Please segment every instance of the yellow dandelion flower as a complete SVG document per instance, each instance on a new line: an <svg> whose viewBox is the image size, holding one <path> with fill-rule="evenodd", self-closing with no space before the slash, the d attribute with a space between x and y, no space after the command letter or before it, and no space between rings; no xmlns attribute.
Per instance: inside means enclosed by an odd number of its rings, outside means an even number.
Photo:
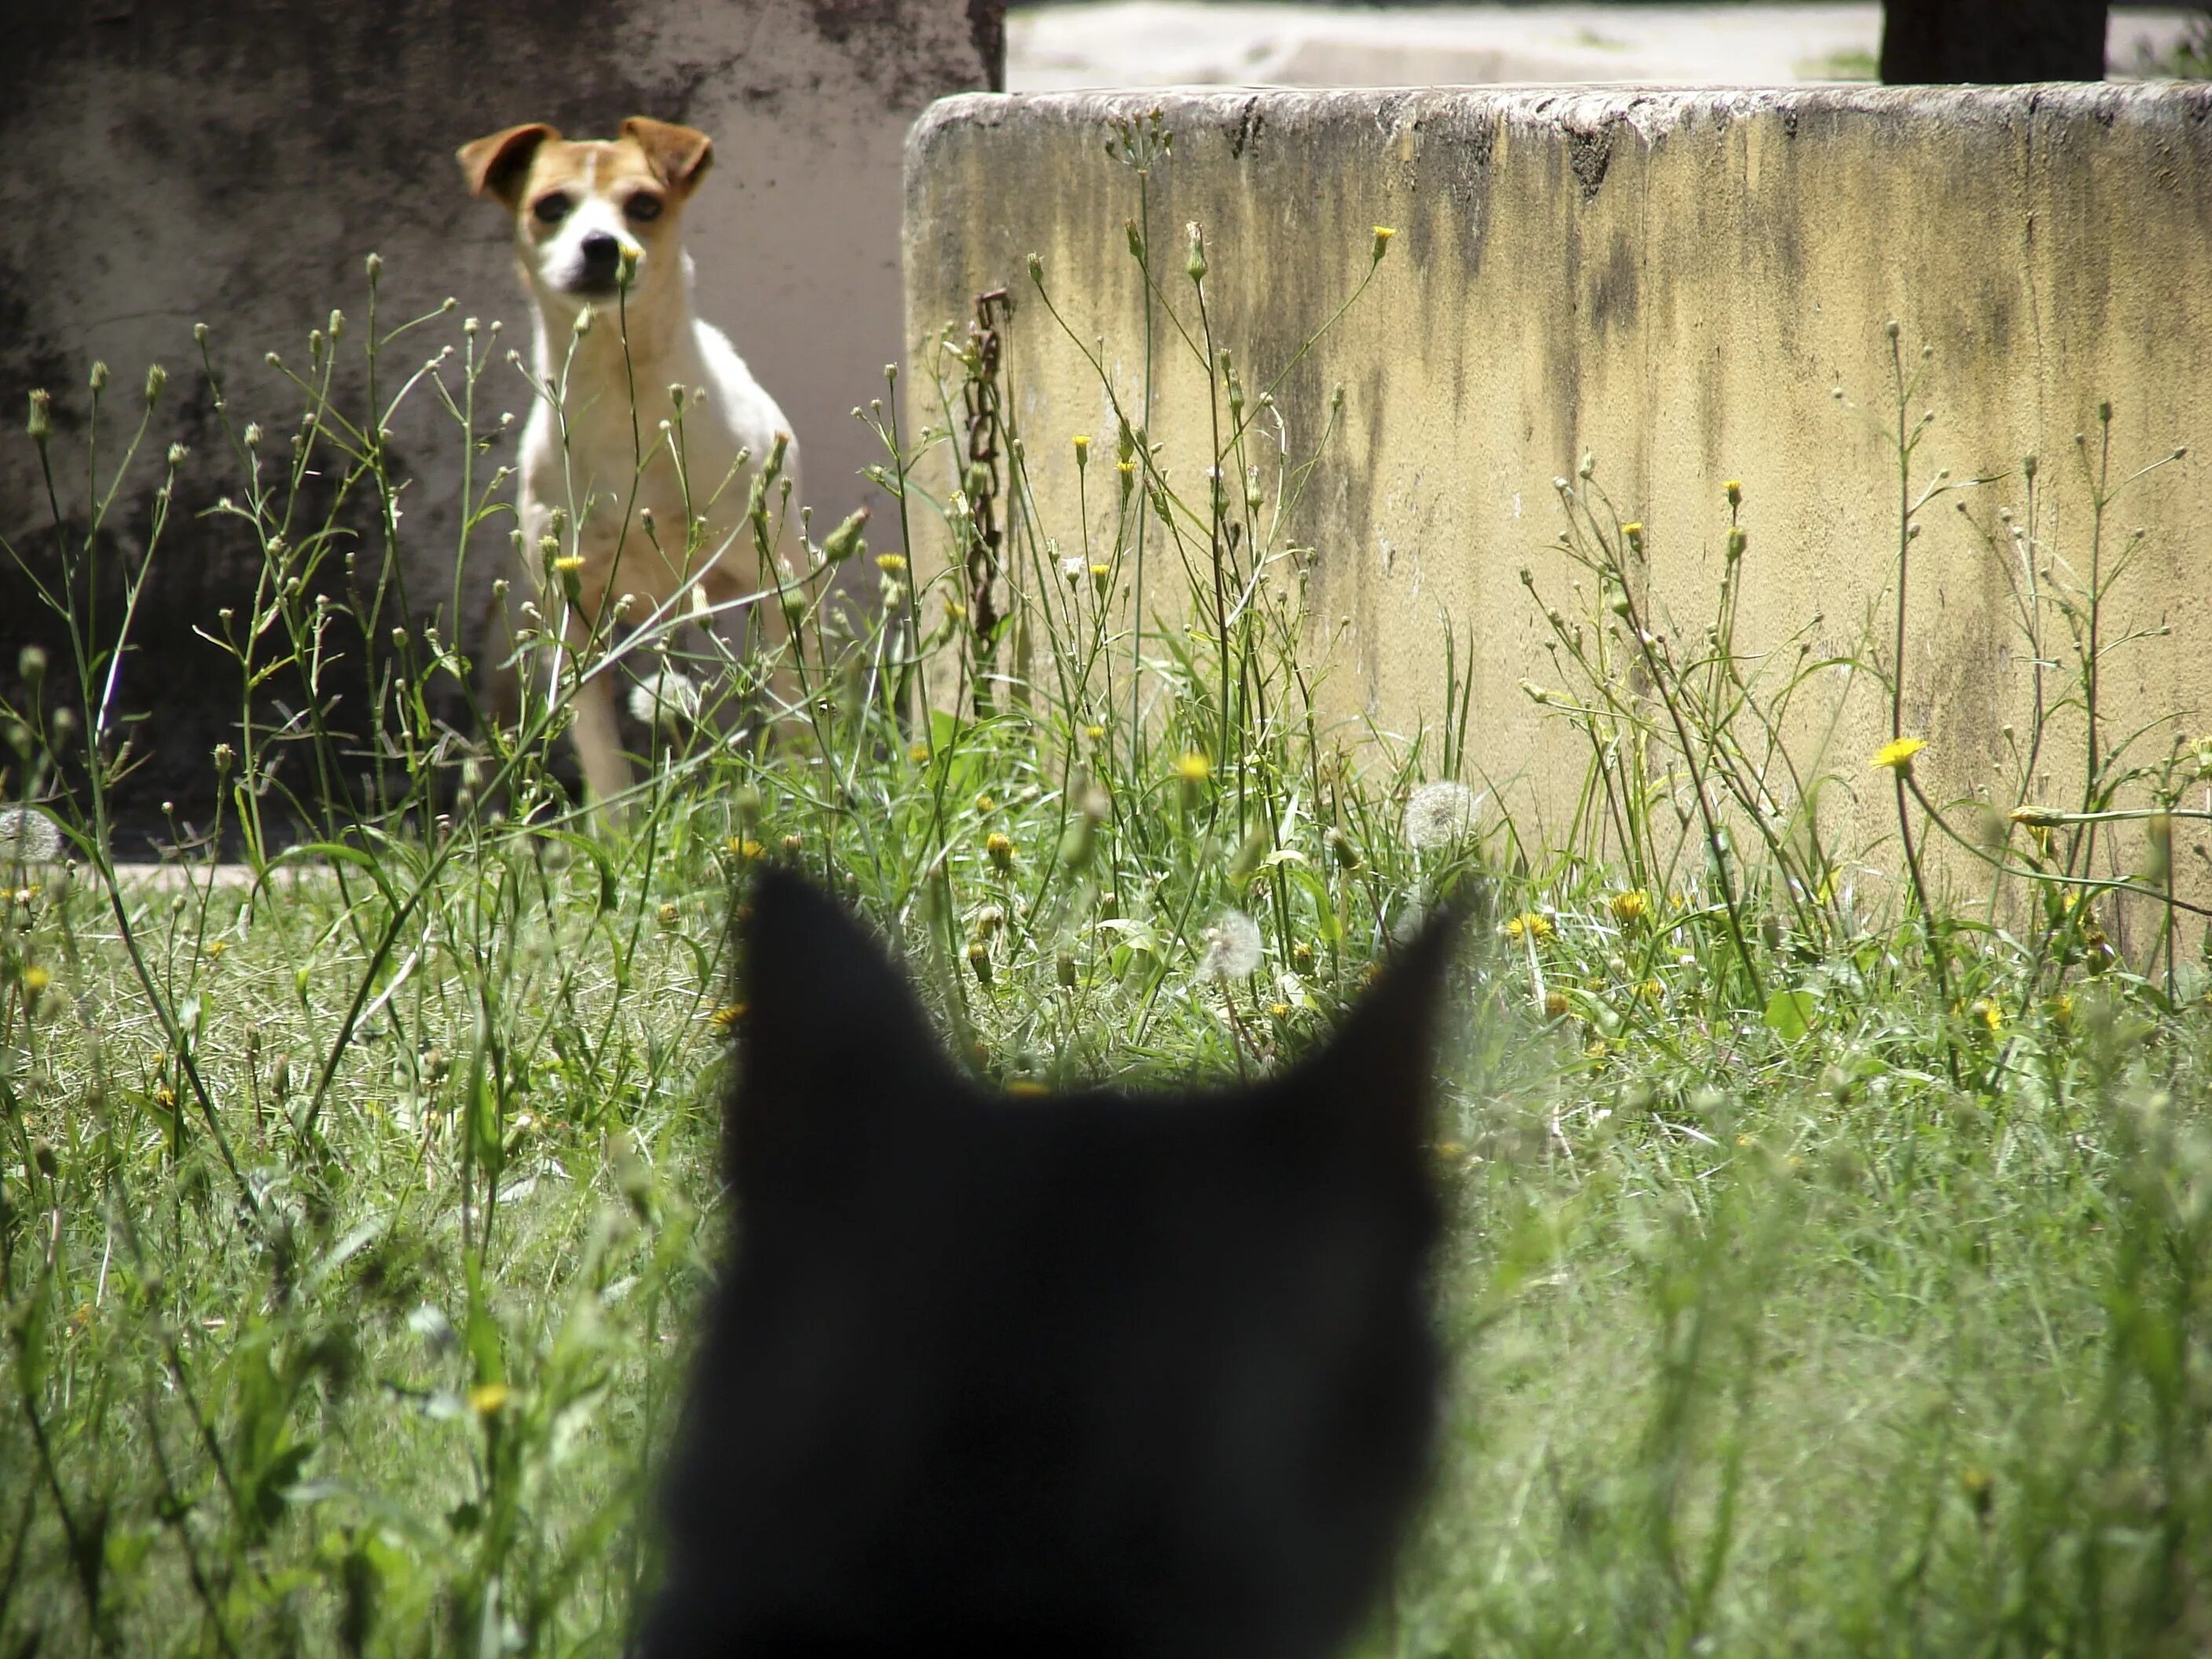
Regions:
<svg viewBox="0 0 2212 1659"><path fill-rule="evenodd" d="M1662 999L1665 988L1661 981L1655 979L1647 979L1640 982L1637 988L1637 995L1648 1001L1656 1002Z"/></svg>
<svg viewBox="0 0 2212 1659"><path fill-rule="evenodd" d="M1570 1011L1570 1001L1565 993L1556 989L1547 991L1543 1002L1543 1010L1547 1018L1556 1019L1565 1016Z"/></svg>
<svg viewBox="0 0 2212 1659"><path fill-rule="evenodd" d="M499 1413L510 1401L513 1390L504 1382L488 1382L474 1386L469 1390L468 1399L471 1408L480 1417L490 1417Z"/></svg>
<svg viewBox="0 0 2212 1659"><path fill-rule="evenodd" d="M553 567L556 572L563 574L571 574L581 570L585 563L584 557L577 555L565 555L556 558L553 562Z"/></svg>
<svg viewBox="0 0 2212 1659"><path fill-rule="evenodd" d="M1194 750L1183 752L1176 762L1176 773L1184 783L1194 786L1205 783L1211 775L1212 768L1210 761L1205 754Z"/></svg>
<svg viewBox="0 0 2212 1659"><path fill-rule="evenodd" d="M225 939L216 939L208 942L206 947L207 954L212 958L219 958L227 951L228 943Z"/></svg>
<svg viewBox="0 0 2212 1659"><path fill-rule="evenodd" d="M1723 482L1723 487L1729 503L1732 507L1740 505L1742 493L1742 485L1740 480L1731 479Z"/></svg>
<svg viewBox="0 0 2212 1659"><path fill-rule="evenodd" d="M1279 1021L1287 1019L1291 1017L1292 1008L1289 1003L1279 1000L1267 1005L1267 1012L1271 1018Z"/></svg>
<svg viewBox="0 0 2212 1659"><path fill-rule="evenodd" d="M1971 1018L1993 1035L2000 1030L2002 1024L2002 1012L1996 1002L1988 999L1978 999L1970 1006L1968 1012Z"/></svg>
<svg viewBox="0 0 2212 1659"><path fill-rule="evenodd" d="M1626 927L1641 921L1648 913L1650 908L1649 896L1643 889L1626 890L1615 894L1609 902L1609 908L1615 920Z"/></svg>
<svg viewBox="0 0 2212 1659"><path fill-rule="evenodd" d="M904 572L908 567L908 559L902 555L892 551L877 555L875 562L880 570L887 574L894 574Z"/></svg>
<svg viewBox="0 0 2212 1659"><path fill-rule="evenodd" d="M1547 940L1554 937L1555 928L1549 917L1540 912L1528 911L1510 918L1504 925L1504 931L1509 939L1518 941L1525 937L1538 942Z"/></svg>
<svg viewBox="0 0 2212 1659"><path fill-rule="evenodd" d="M1371 259L1378 263L1385 255L1389 244L1396 234L1395 228L1378 225L1372 227Z"/></svg>
<svg viewBox="0 0 2212 1659"><path fill-rule="evenodd" d="M1884 744L1871 758L1869 763L1871 769L1888 769L1901 775L1910 772L1914 757L1929 745L1924 739L1916 737L1899 737Z"/></svg>
<svg viewBox="0 0 2212 1659"><path fill-rule="evenodd" d="M986 792L976 795L975 801L975 809L978 813L986 814L994 811L997 805L995 799Z"/></svg>
<svg viewBox="0 0 2212 1659"><path fill-rule="evenodd" d="M680 921L680 909L673 903L664 903L658 908L657 917L660 925L665 927L673 927Z"/></svg>
<svg viewBox="0 0 2212 1659"><path fill-rule="evenodd" d="M993 832L985 840L985 850L992 864L1002 873L1012 872L1016 858L1015 845L1010 837L1000 832Z"/></svg>
<svg viewBox="0 0 2212 1659"><path fill-rule="evenodd" d="M51 983L51 975L46 968L35 964L22 969L20 982L27 994L35 995L45 990Z"/></svg>
<svg viewBox="0 0 2212 1659"><path fill-rule="evenodd" d="M744 1018L748 1006L743 1000L720 1005L711 1012L710 1018L716 1026L726 1030L732 1029Z"/></svg>
<svg viewBox="0 0 2212 1659"><path fill-rule="evenodd" d="M910 746L908 754L910 763L919 765L927 763L930 757L930 750L927 743L917 743Z"/></svg>

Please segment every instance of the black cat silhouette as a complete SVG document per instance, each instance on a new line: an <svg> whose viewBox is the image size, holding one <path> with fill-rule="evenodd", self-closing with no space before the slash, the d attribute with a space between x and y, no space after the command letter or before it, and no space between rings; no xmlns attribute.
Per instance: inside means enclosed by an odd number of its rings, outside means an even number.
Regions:
<svg viewBox="0 0 2212 1659"><path fill-rule="evenodd" d="M712 1300L665 1498L668 1573L642 1628L647 1659L955 1653L1103 1659L1322 1659L1346 1639L1376 1593L1422 1478L1439 1382L1425 1273L1440 1221L1426 1130L1432 1030L1451 925L1434 921L1402 951L1321 1051L1273 1080L1200 1092L1006 1097L966 1080L945 1059L902 974L840 906L793 877L760 879L743 949L745 1012L727 1130L737 1238L733 1265Z"/></svg>

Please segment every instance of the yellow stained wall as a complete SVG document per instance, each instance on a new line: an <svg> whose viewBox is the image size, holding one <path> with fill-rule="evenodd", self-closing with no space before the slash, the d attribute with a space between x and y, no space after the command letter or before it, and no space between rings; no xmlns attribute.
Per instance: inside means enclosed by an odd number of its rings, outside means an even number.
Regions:
<svg viewBox="0 0 2212 1659"><path fill-rule="evenodd" d="M2212 88L2144 85L1948 89L1254 91L953 98L934 106L908 139L905 250L913 422L939 419L926 372L936 330L969 317L976 292L1005 286L1018 307L1005 333L1013 398L1047 533L1075 541L1073 433L1094 434L1093 505L1110 487L1115 405L1026 274L1030 254L1076 337L1098 340L1121 409L1143 408L1145 295L1126 243L1140 181L1103 152L1110 118L1160 106L1174 149L1150 174L1148 220L1163 301L1192 321L1184 225L1204 227L1212 326L1250 386L1265 386L1359 282L1377 223L1396 231L1371 289L1277 389L1295 456L1321 443L1334 387L1346 398L1294 528L1316 549L1305 648L1331 709L1403 734L1441 719L1446 627L1473 642L1474 763L1524 813L1555 823L1586 753L1521 690L1522 678L1561 684L1522 568L1546 601L1571 608L1554 484L1589 454L1619 516L1646 524L1650 598L1695 641L1721 574L1727 478L1744 483L1743 641L1890 662L1899 495L1887 319L1899 320L1905 373L1926 372L1907 419L1936 412L1914 460L1915 485L2010 475L1928 507L1911 556L1904 726L1930 742L1918 770L1938 799L1960 799L2009 775L2031 721L2033 672L2006 568L1954 507L2026 514L2021 458L2039 458L2033 545L2057 583L2087 578L2091 511L2076 434L2097 445L2099 399L2109 399L2115 477L2212 437ZM2106 570L2137 525L2148 532L2106 600L2102 639L2142 633L2105 658L2102 709L2114 737L2148 725L2144 759L2212 725L2212 471L2192 455L2132 486L2107 522ZM1865 764L1888 730L1888 693L1877 675L1829 672L1802 705L1800 763L1838 775L1821 813L1843 845L1869 844L1894 822L1887 781ZM1212 431L1203 378L1170 325L1155 318L1151 433L1193 500ZM2051 720L2035 799L2079 804L2081 722L2064 711Z"/></svg>

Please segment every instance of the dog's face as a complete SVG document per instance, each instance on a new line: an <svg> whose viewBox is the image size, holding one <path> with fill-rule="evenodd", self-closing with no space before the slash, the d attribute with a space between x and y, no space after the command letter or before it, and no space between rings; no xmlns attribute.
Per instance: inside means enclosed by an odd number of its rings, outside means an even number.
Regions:
<svg viewBox="0 0 2212 1659"><path fill-rule="evenodd" d="M657 287L673 275L680 262L681 209L712 161L712 141L693 129L634 116L613 141L568 141L543 123L519 126L474 141L457 152L473 195L497 200L514 216L518 252L528 278L542 299L564 299L577 306L615 297L626 259L635 261L634 289Z"/></svg>

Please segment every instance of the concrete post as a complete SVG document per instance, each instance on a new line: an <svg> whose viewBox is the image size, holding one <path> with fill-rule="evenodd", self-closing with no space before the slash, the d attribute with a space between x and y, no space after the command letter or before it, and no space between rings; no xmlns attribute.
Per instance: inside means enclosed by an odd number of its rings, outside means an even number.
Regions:
<svg viewBox="0 0 2212 1659"><path fill-rule="evenodd" d="M1905 667L1906 729L1930 741L1919 774L1942 801L1971 799L2010 780L2065 631L2045 613L2040 647L2019 625L2021 582L2071 594L2096 557L2082 445L2094 456L2108 404L2116 478L2211 434L2212 89L2169 85L1972 88L1254 90L960 98L937 106L910 142L906 240L910 336L963 325L980 293L1004 288L1013 305L1000 329L1037 522L1008 532L1007 545L1116 548L1112 459L1120 415L1145 428L1174 486L1201 502L1207 468L1258 463L1271 501L1279 467L1316 464L1294 495L1307 671L1346 739L1437 732L1449 651L1472 683L1468 775L1539 826L1565 822L1586 760L1522 683L1561 685L1543 606L1576 611L1558 484L1575 489L1584 456L1620 519L1642 521L1649 602L1695 646L1727 568L1728 480L1741 480L1750 540L1735 605L1745 648L1792 660L1889 662L1899 535L1889 323L1918 382L1908 418L1936 412L1913 482L1988 480L1933 501L1915 550ZM2148 765L2203 729L2212 472L2191 456L2144 477L2105 527L2106 559L2142 525L2105 615L2104 719ZM1802 779L1844 848L1885 833L1867 762L1888 735L1889 701L1877 674L1828 668L1792 705L1834 722L1799 735ZM1184 226L1204 230L1208 338L1273 398L1260 451L1216 455L1221 396L1196 366ZM1103 141L1152 106L1174 140L1144 196L1158 288L1150 298L1128 251L1140 181ZM2037 801L2081 796L2080 720L2057 711L2030 789ZM1146 626L1172 631L1185 577L1158 532L1151 542ZM1097 440L1086 497L1070 445L1076 433ZM1364 296L1307 349L1387 246ZM934 453L923 483L946 493L960 481Z"/></svg>

